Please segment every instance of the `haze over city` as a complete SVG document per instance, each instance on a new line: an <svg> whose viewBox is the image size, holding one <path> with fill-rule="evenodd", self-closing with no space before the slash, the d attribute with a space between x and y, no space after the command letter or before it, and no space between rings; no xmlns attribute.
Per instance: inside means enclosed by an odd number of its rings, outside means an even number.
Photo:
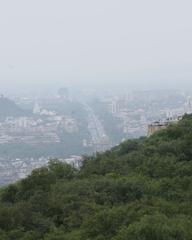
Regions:
<svg viewBox="0 0 192 240"><path fill-rule="evenodd" d="M191 11L192 3L186 0L182 1L164 0L156 2L151 0L142 1L112 0L100 0L96 1L84 0L63 1L41 0L28 1L24 0L9 0L0 2L0 139L0 163L2 167L0 174L0 185L25 177L34 169L46 164L50 158L57 158L74 163L82 160L82 155L105 151L129 139L134 139L151 135L158 124L163 125L175 121L186 113L192 113L192 51L191 44L192 40ZM156 123L153 129L153 121Z"/></svg>
<svg viewBox="0 0 192 240"><path fill-rule="evenodd" d="M187 0L0 0L0 240L164 240L192 240L192 16L192 0Z"/></svg>
<svg viewBox="0 0 192 240"><path fill-rule="evenodd" d="M106 88L126 87L135 89L176 88L187 88L192 87L192 72L191 68L192 60L192 50L191 46L192 38L192 18L191 11L192 5L191 1L167 0L158 1L148 0L144 1L140 0L133 1L121 0L100 0L96 1L82 0L63 1L41 0L28 1L22 0L0 1L0 81L2 92L39 92L55 90L63 86Z"/></svg>

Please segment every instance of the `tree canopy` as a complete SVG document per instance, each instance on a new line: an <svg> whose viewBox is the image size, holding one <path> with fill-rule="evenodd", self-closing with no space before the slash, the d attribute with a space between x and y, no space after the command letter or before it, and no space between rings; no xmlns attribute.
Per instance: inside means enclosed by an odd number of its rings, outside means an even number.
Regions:
<svg viewBox="0 0 192 240"><path fill-rule="evenodd" d="M171 125L166 129L159 131L149 138L141 138L137 140L130 140L104 153L99 153L94 156L85 157L81 169L77 170L71 166L57 161L51 161L48 166L33 171L31 175L21 181L1 189L0 194L0 240L108 240L192 240L192 234L192 115L185 115L179 123Z"/></svg>

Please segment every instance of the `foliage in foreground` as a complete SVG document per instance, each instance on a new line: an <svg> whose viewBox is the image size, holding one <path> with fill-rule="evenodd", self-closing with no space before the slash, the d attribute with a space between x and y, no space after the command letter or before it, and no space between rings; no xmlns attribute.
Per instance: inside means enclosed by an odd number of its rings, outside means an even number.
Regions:
<svg viewBox="0 0 192 240"><path fill-rule="evenodd" d="M0 211L0 240L101 240L187 240L192 240L192 234L192 115L187 115L179 123L157 133L148 139L140 139L126 142L115 148L102 154L86 158L81 169L77 170L70 166L56 161L50 162L49 166L34 170L30 176L19 182L1 190Z"/></svg>

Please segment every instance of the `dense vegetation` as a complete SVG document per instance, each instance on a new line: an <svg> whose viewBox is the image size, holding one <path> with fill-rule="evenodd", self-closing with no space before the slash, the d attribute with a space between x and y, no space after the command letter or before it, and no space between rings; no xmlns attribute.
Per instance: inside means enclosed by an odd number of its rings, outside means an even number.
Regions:
<svg viewBox="0 0 192 240"><path fill-rule="evenodd" d="M81 169L77 170L70 166L56 161L50 162L49 166L36 170L27 178L16 184L11 185L1 190L0 213L0 239L7 240L113 240L192 240L192 115L187 115L178 124L172 125L165 130L160 131L148 139L142 138L138 140L128 141L113 149L102 154L86 158Z"/></svg>

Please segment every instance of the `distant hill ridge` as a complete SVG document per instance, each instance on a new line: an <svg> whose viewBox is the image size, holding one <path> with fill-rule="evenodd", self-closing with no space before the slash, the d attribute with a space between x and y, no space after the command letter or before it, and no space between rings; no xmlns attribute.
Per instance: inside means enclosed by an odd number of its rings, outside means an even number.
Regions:
<svg viewBox="0 0 192 240"><path fill-rule="evenodd" d="M23 110L17 105L16 104L15 102L3 96L1 96L0 99L0 118L3 118L12 116L14 117L25 116L27 113Z"/></svg>
<svg viewBox="0 0 192 240"><path fill-rule="evenodd" d="M109 151L85 158L82 167L78 170L69 165L55 161L51 161L48 166L36 170L28 177L17 183L0 190L0 239L9 240L124 240L192 240L192 234L192 115L185 115L182 120L175 124L172 124L165 129L157 132L149 138L142 138L125 142Z"/></svg>

